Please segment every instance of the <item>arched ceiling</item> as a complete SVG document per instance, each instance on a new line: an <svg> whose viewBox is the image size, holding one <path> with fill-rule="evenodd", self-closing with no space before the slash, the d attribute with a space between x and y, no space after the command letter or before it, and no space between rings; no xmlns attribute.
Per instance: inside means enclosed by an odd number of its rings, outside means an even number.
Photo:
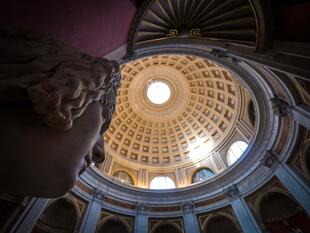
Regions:
<svg viewBox="0 0 310 233"><path fill-rule="evenodd" d="M145 9L141 9L139 13L141 17L136 21L135 30L132 37L133 44L138 47L146 43L170 38L203 38L215 40L231 41L243 44L255 45L257 34L257 22L251 2L248 0L182 0L153 0L145 4Z"/></svg>
<svg viewBox="0 0 310 233"><path fill-rule="evenodd" d="M180 55L157 55L139 59L122 65L122 82L117 99L116 110L112 123L105 135L106 151L123 164L133 164L137 167L149 166L158 167L174 166L178 164L193 163L223 144L234 130L234 126L239 113L239 101L238 86L231 73L224 68L208 60L192 56ZM172 92L169 100L163 104L157 105L152 103L147 96L147 88L153 81L160 81L167 84Z"/></svg>

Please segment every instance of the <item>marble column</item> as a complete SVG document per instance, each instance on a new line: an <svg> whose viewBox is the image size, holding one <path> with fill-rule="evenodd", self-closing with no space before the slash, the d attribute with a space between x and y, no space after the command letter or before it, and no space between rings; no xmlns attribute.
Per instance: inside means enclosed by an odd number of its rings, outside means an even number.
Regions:
<svg viewBox="0 0 310 233"><path fill-rule="evenodd" d="M31 233L33 229L45 208L48 202L48 199L42 198L33 198L33 200L31 200L29 204L16 223L12 228L10 232L11 233Z"/></svg>
<svg viewBox="0 0 310 233"><path fill-rule="evenodd" d="M86 211L80 226L80 233L94 233L96 232L96 228L99 220L102 206L102 203L104 196L102 192L98 190L94 190L92 199L89 203L87 207Z"/></svg>
<svg viewBox="0 0 310 233"><path fill-rule="evenodd" d="M261 161L262 164L269 169L274 169L275 173L275 174L280 181L296 200L306 211L310 216L310 187L290 166L279 161L278 161L277 157L273 152L269 151L267 151L267 152Z"/></svg>
<svg viewBox="0 0 310 233"><path fill-rule="evenodd" d="M196 216L193 211L193 204L190 202L185 202L183 205L183 220L185 229L185 233L198 233L200 232L198 222Z"/></svg>
<svg viewBox="0 0 310 233"><path fill-rule="evenodd" d="M148 224L147 209L147 205L144 203L138 203L137 212L135 219L135 222L134 233L148 233Z"/></svg>
<svg viewBox="0 0 310 233"><path fill-rule="evenodd" d="M232 207L240 225L244 233L262 233L262 231L259 226L259 225L253 215L243 198L239 196L239 191L237 185L234 184L224 190L228 199L230 199Z"/></svg>

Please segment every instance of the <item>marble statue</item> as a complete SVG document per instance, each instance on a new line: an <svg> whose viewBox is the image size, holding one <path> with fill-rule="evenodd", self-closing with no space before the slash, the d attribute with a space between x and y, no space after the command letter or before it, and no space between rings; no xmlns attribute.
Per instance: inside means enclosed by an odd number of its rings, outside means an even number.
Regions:
<svg viewBox="0 0 310 233"><path fill-rule="evenodd" d="M110 124L115 105L115 101L120 82L120 74L118 62L90 56L43 35L19 29L0 28L0 127L1 133L0 148L0 192L29 196L52 197L60 196L67 192L75 183L77 176L89 165L91 160L98 162L103 161L104 155L102 136Z"/></svg>

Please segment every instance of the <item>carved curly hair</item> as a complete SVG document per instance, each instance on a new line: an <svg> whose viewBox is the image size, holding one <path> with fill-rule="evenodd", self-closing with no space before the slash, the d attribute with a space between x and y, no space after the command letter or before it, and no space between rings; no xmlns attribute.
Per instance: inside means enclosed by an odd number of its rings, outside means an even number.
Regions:
<svg viewBox="0 0 310 233"><path fill-rule="evenodd" d="M71 129L74 120L82 115L88 105L95 101L101 102L107 109L105 113L110 120L115 107L115 101L120 82L119 66L117 62L108 60L103 58L96 58L82 53L72 48L41 35L33 35L27 31L21 30L0 30L0 101L23 100L27 99L32 102L35 112L43 116L45 121L48 126L64 130Z"/></svg>

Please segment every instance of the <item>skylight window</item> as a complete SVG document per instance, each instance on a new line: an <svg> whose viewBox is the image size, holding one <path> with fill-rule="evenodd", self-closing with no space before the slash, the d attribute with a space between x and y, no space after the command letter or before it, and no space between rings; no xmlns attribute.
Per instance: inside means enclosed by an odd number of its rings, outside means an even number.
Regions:
<svg viewBox="0 0 310 233"><path fill-rule="evenodd" d="M150 101L154 104L158 104L158 105L166 103L169 99L171 95L171 91L169 87L166 83L159 81L157 81L150 84L147 89L147 96Z"/></svg>

